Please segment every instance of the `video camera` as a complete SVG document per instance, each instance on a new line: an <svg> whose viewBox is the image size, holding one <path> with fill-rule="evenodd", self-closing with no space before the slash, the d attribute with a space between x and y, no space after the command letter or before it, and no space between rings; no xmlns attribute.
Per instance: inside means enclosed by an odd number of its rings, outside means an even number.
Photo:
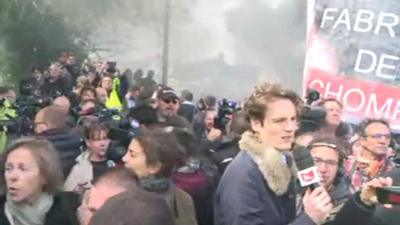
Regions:
<svg viewBox="0 0 400 225"><path fill-rule="evenodd" d="M217 116L214 120L214 128L221 130L223 132L227 131L226 130L226 126L229 122L231 119L232 114L240 109L237 108L237 103L233 101L229 101L226 99L224 99L218 103L219 107Z"/></svg>
<svg viewBox="0 0 400 225"><path fill-rule="evenodd" d="M400 205L400 186L393 186L389 187L377 188L377 194L378 202L382 204L387 204Z"/></svg>
<svg viewBox="0 0 400 225"><path fill-rule="evenodd" d="M312 104L320 99L320 93L317 91L313 89L308 89L307 92L306 101L306 105L304 106L300 115L300 125L298 130L296 134L299 135L310 132L313 132L321 128L321 127L324 123L326 112L324 108L319 106L313 106Z"/></svg>

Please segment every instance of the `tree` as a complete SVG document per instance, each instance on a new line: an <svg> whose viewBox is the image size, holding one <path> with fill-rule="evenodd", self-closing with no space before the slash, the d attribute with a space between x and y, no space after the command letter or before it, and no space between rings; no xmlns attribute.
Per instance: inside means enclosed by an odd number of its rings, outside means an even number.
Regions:
<svg viewBox="0 0 400 225"><path fill-rule="evenodd" d="M51 9L51 5L46 1L33 0L29 1L11 0L0 0L0 30L0 45L4 51L0 58L1 60L1 75L9 74L13 82L18 81L20 77L28 73L30 69L33 65L46 65L51 61L56 60L61 52L67 50L73 52L78 56L84 57L87 53L76 40L86 35L86 31L67 23L63 15L53 13Z"/></svg>

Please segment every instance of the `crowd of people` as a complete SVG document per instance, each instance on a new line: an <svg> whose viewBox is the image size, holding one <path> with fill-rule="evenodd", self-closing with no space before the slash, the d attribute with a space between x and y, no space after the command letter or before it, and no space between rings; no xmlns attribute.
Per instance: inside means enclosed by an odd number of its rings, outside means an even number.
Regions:
<svg viewBox="0 0 400 225"><path fill-rule="evenodd" d="M258 84L242 105L210 96L201 97L196 104L191 90L183 90L180 94L171 87L157 84L154 80L154 71L149 71L145 77L142 70L120 72L115 62L79 63L72 53L62 53L59 59L46 69L34 67L31 75L21 81L19 88L0 86L0 156L0 225L99 225L103 224L138 225L302 225L327 224L331 225L354 224L389 225L400 223L400 207L378 201L377 189L400 185L400 170L395 163L398 155L389 122L382 119L367 118L359 124L347 124L342 119L343 105L337 99L321 99L313 104L324 112L322 121L315 121L313 129L304 129L302 119L305 106L303 100L295 92L275 84ZM318 186L300 184L297 174L300 165L296 159L296 151L306 151L319 177Z"/></svg>

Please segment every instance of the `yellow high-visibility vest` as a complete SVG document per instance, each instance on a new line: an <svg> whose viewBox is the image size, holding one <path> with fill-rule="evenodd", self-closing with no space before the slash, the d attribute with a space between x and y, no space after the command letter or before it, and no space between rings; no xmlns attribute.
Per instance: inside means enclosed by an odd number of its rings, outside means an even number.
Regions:
<svg viewBox="0 0 400 225"><path fill-rule="evenodd" d="M107 99L106 104L105 104L107 108L112 109L116 109L120 111L122 111L123 107L123 103L121 101L118 94L120 87L120 79L116 77L116 78L113 79L113 87L111 92Z"/></svg>

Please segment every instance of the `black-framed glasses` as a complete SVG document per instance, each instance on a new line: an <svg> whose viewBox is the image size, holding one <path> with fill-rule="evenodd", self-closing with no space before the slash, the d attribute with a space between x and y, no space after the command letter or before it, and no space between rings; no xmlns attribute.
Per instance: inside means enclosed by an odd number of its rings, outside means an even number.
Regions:
<svg viewBox="0 0 400 225"><path fill-rule="evenodd" d="M329 166L333 167L338 165L338 161L334 160L325 160L318 157L314 157L313 160L316 165L320 165L325 164L328 166Z"/></svg>
<svg viewBox="0 0 400 225"><path fill-rule="evenodd" d="M364 136L366 137L370 137L374 139L379 140L383 138L387 139L385 140L390 140L391 138L391 134L384 134L379 133L375 134L368 134Z"/></svg>

